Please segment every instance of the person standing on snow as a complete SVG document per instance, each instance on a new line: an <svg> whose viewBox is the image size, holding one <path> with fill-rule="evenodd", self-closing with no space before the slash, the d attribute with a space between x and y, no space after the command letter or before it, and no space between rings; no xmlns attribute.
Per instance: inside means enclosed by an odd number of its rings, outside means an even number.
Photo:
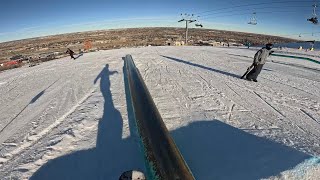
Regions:
<svg viewBox="0 0 320 180"><path fill-rule="evenodd" d="M247 80L257 82L257 78L260 73L262 69L264 64L266 63L267 59L267 57L273 53L275 51L271 51L272 47L273 49L273 44L269 43L265 45L267 46L265 47L264 47L257 52L254 57L253 65L253 69L246 75L246 78Z"/></svg>
<svg viewBox="0 0 320 180"><path fill-rule="evenodd" d="M75 61L75 57L73 56L74 54L74 52L69 48L68 47L66 53L70 55L70 57L74 59Z"/></svg>

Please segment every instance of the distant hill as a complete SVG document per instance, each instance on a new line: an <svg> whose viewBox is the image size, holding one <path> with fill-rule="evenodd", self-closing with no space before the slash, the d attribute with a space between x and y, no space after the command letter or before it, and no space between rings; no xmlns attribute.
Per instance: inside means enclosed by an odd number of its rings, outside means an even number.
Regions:
<svg viewBox="0 0 320 180"><path fill-rule="evenodd" d="M89 40L92 44L92 47L96 49L111 49L125 47L131 47L151 45L168 45L167 41L184 41L185 35L185 28L171 28L159 27L157 28L133 28L121 29L105 30L81 32L70 33L27 39L20 40L0 43L0 59L4 61L15 55L32 56L36 56L40 54L52 52L64 52L67 47L69 47L75 50L82 49L84 48L84 42ZM199 29L191 28L189 31L189 35L190 45L191 45L200 41L210 41L244 43L249 42L253 45L264 44L268 42L279 43L285 43L296 42L297 40L282 37L258 34L239 32L208 29Z"/></svg>

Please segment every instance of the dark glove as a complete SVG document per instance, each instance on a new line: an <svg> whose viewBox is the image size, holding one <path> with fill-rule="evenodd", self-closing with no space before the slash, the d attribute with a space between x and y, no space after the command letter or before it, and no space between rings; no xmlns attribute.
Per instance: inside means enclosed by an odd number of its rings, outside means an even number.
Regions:
<svg viewBox="0 0 320 180"><path fill-rule="evenodd" d="M270 51L269 54L270 56L273 52L274 54L274 51Z"/></svg>

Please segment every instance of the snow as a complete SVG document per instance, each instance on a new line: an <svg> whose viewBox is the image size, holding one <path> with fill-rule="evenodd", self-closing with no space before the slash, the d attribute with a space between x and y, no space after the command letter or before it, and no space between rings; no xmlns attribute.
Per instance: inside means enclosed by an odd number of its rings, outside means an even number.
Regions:
<svg viewBox="0 0 320 180"><path fill-rule="evenodd" d="M319 64L303 60L272 56L264 67L257 83L239 79L251 63L256 49L184 46L186 47L151 47L120 49L88 53L75 60L64 58L43 63L33 67L26 67L0 72L0 179L118 179L123 172L133 169L144 172L144 162L137 135L131 117L127 112L127 97L123 72L123 57L127 54L131 54L153 98L166 125L190 168L197 179L315 179L320 176L320 87ZM288 50L286 54L294 53Z"/></svg>

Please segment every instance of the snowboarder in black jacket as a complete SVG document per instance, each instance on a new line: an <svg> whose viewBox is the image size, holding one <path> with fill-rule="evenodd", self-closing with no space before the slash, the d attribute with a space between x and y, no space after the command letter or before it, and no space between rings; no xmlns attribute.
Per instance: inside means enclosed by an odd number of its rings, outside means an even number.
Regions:
<svg viewBox="0 0 320 180"><path fill-rule="evenodd" d="M70 57L74 59L75 61L75 57L73 56L74 54L74 52L69 48L68 47L66 53L70 55Z"/></svg>
<svg viewBox="0 0 320 180"><path fill-rule="evenodd" d="M264 47L257 52L254 57L253 66L254 66L252 70L246 75L246 79L252 81L257 82L257 78L260 73L262 69L264 64L266 63L267 59L267 57L273 53L275 51L271 51L271 50L273 47L274 46L270 43L269 43L265 45L267 46L265 47Z"/></svg>

